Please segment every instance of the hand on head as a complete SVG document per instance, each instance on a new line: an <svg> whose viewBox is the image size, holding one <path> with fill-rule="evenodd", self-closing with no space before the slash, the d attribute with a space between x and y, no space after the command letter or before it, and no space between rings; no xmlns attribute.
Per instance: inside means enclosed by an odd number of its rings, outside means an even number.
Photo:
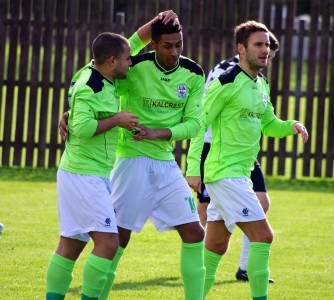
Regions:
<svg viewBox="0 0 334 300"><path fill-rule="evenodd" d="M174 11L170 10L162 12L161 11L158 15L158 19L162 19L164 24L166 24L172 21L173 21L173 25L179 24L179 20L176 13Z"/></svg>

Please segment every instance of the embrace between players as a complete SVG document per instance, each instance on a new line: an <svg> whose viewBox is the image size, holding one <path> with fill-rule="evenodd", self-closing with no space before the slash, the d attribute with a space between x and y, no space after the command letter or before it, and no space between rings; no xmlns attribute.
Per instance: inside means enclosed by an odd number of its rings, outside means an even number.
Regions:
<svg viewBox="0 0 334 300"><path fill-rule="evenodd" d="M293 134L301 134L304 143L309 137L304 126L295 120L282 121L275 116L270 99L269 84L259 70L267 66L270 49L270 33L266 26L254 21L245 22L235 28L235 40L239 59L231 68L208 84L203 101L205 74L197 63L181 55L183 46L182 28L174 11L165 11L143 26L128 40L117 34L104 32L96 37L92 45L93 60L74 75L69 91L69 112L65 114L60 126L60 132L66 143L57 174L58 206L60 237L57 249L52 255L47 270L47 286L46 299L64 299L70 285L75 262L91 238L95 244L84 265L82 279L82 299L108 299L116 274L117 265L130 239L132 230L139 232L149 218L159 231L176 229L182 239L180 265L185 300L202 300L207 296L214 282L217 268L222 256L227 250L230 236L237 225L249 241L249 252L244 275L250 283L252 299L267 299L269 275L268 261L273 235L264 210L255 194L250 177L258 153L261 132L269 136L281 138ZM198 215L190 187L201 193L200 165L205 133L210 126L212 131L211 148L205 163L204 180L211 201L207 209L206 228L205 234ZM192 139L187 160L188 164L187 177L184 177L173 156L173 141ZM150 41L153 51L137 55Z"/></svg>

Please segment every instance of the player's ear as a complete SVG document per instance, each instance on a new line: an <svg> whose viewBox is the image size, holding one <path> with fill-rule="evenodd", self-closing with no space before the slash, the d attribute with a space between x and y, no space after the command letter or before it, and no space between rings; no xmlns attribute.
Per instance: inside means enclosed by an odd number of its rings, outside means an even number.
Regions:
<svg viewBox="0 0 334 300"><path fill-rule="evenodd" d="M109 63L107 64L114 65L117 59L115 56L110 56L107 61Z"/></svg>
<svg viewBox="0 0 334 300"><path fill-rule="evenodd" d="M151 41L151 45L154 51L155 50L157 49L157 42L154 40Z"/></svg>
<svg viewBox="0 0 334 300"><path fill-rule="evenodd" d="M245 47L242 43L238 43L237 46L237 51L239 54L243 54L245 51Z"/></svg>

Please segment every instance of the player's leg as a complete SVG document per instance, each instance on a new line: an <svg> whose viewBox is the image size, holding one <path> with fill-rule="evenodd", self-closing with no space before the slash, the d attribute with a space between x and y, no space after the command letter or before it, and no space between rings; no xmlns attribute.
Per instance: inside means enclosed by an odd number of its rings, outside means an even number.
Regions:
<svg viewBox="0 0 334 300"><path fill-rule="evenodd" d="M242 229L251 241L251 248L248 263L249 271L253 274L249 277L251 284L251 289L253 297L267 297L267 292L266 288L268 284L268 277L264 283L263 279L265 274L269 274L268 264L270 245L273 238L273 234L269 225L266 220L265 214L253 190L251 181L245 177L239 178L228 178L207 184L207 186L211 199L208 209L208 223L213 221L224 220L226 229L232 234L236 224ZM208 239L208 229L206 235L206 242ZM212 243L218 238L214 236Z"/></svg>
<svg viewBox="0 0 334 300"><path fill-rule="evenodd" d="M75 239L65 237L61 236L59 241L58 246L55 252L51 257L47 269L47 287L46 300L57 300L64 299L74 275L72 274L75 262L84 248L87 243L83 241Z"/></svg>
<svg viewBox="0 0 334 300"><path fill-rule="evenodd" d="M190 300L195 299L202 300L203 298L204 278L205 274L203 254L203 247L204 231L202 227L199 222L192 222L186 224L175 226L182 240L181 250L180 265L181 274L183 279L185 295L185 299ZM202 286L202 288L198 287Z"/></svg>
<svg viewBox="0 0 334 300"><path fill-rule="evenodd" d="M269 257L271 244L273 240L273 233L267 220L260 220L258 221L237 223L237 224L250 240L250 248L247 265L247 273L249 278L251 289L251 294L253 299L267 299L268 290L269 270Z"/></svg>
<svg viewBox="0 0 334 300"><path fill-rule="evenodd" d="M112 263L110 269L108 273L106 282L102 292L99 299L102 300L107 300L109 297L109 295L116 277L116 271L120 260L123 254L125 249L129 242L131 237L131 230L123 229L125 228L118 227L119 239L119 245L117 249L116 253L112 261Z"/></svg>
<svg viewBox="0 0 334 300"><path fill-rule="evenodd" d="M89 234L95 244L91 254L87 258L83 270L82 299L94 299L99 298L106 283L113 259L119 244L118 233L114 209L111 202L111 185L109 180L101 177L90 176L89 183L92 185L86 197L91 200L85 202L89 204L88 211L88 215L83 216L88 220L90 217L89 224L85 227L90 229Z"/></svg>
<svg viewBox="0 0 334 300"><path fill-rule="evenodd" d="M171 230L176 229L182 239L180 262L181 275L183 280L185 299L190 300L203 300L204 279L205 273L203 257L204 237L204 230L200 223L192 192L179 167L175 161L155 161L154 168L157 172L156 192L154 196L155 204L150 219L158 231Z"/></svg>
<svg viewBox="0 0 334 300"><path fill-rule="evenodd" d="M223 220L215 221L209 221L208 219L206 230L205 240L204 259L204 263L206 270L205 282L204 289L204 300L207 295L212 287L215 281L216 277L216 272L222 257L227 251L231 234L227 229Z"/></svg>
<svg viewBox="0 0 334 300"><path fill-rule="evenodd" d="M265 213L269 210L270 201L269 196L267 192L266 187L264 176L259 163L256 159L254 164L254 168L251 174L251 180L253 184L253 189L255 192ZM240 259L240 263L237 271L235 277L239 280L248 281L247 270L246 272L247 266L247 262L249 251L250 243L247 237L243 232L242 237L242 243ZM271 283L275 282L271 279L268 280Z"/></svg>
<svg viewBox="0 0 334 300"><path fill-rule="evenodd" d="M202 300L203 298L204 281L205 275L203 251L204 243L203 241L204 237L204 231L199 221L195 221L175 226L182 240L180 262L180 268L184 286L185 300ZM195 204L192 196L188 203L192 202L192 205L189 205L189 214L192 209L192 215L193 213Z"/></svg>
<svg viewBox="0 0 334 300"><path fill-rule="evenodd" d="M119 242L117 233L101 232L90 232L90 235L94 243L94 247L91 254L90 253L88 257L84 266L83 273L82 295L82 299L95 299L99 298L102 292L107 281L108 274L109 274L113 259L117 250Z"/></svg>
<svg viewBox="0 0 334 300"><path fill-rule="evenodd" d="M132 230L140 231L149 217L151 212L151 203L155 189L152 186L154 174L150 170L150 165L151 159L147 157L139 157L131 159L117 159L111 177L112 190L111 197L113 205L115 209L118 227L119 239L119 246L117 250L110 269L105 287L99 299L103 300L107 300L115 280L117 267L122 256L130 240Z"/></svg>
<svg viewBox="0 0 334 300"><path fill-rule="evenodd" d="M89 236L84 234L84 226L75 221L80 219L82 212L81 208L77 203L79 198L78 191L84 190L85 182L82 182L79 175L63 171L60 168L57 173L58 208L60 231L60 238L57 249L51 257L47 268L46 281L46 299L64 299L73 277L72 272L76 261L86 244L89 240ZM83 236L77 235L73 232L73 229L83 232Z"/></svg>

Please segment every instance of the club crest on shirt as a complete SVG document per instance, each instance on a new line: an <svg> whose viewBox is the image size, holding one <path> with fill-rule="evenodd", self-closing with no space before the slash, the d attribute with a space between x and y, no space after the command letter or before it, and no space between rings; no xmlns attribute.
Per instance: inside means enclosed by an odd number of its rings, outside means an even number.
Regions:
<svg viewBox="0 0 334 300"><path fill-rule="evenodd" d="M187 89L186 85L179 85L177 86L178 96L180 98L186 98L187 94Z"/></svg>
<svg viewBox="0 0 334 300"><path fill-rule="evenodd" d="M263 100L263 106L266 107L267 107L267 95L263 94L262 96Z"/></svg>

